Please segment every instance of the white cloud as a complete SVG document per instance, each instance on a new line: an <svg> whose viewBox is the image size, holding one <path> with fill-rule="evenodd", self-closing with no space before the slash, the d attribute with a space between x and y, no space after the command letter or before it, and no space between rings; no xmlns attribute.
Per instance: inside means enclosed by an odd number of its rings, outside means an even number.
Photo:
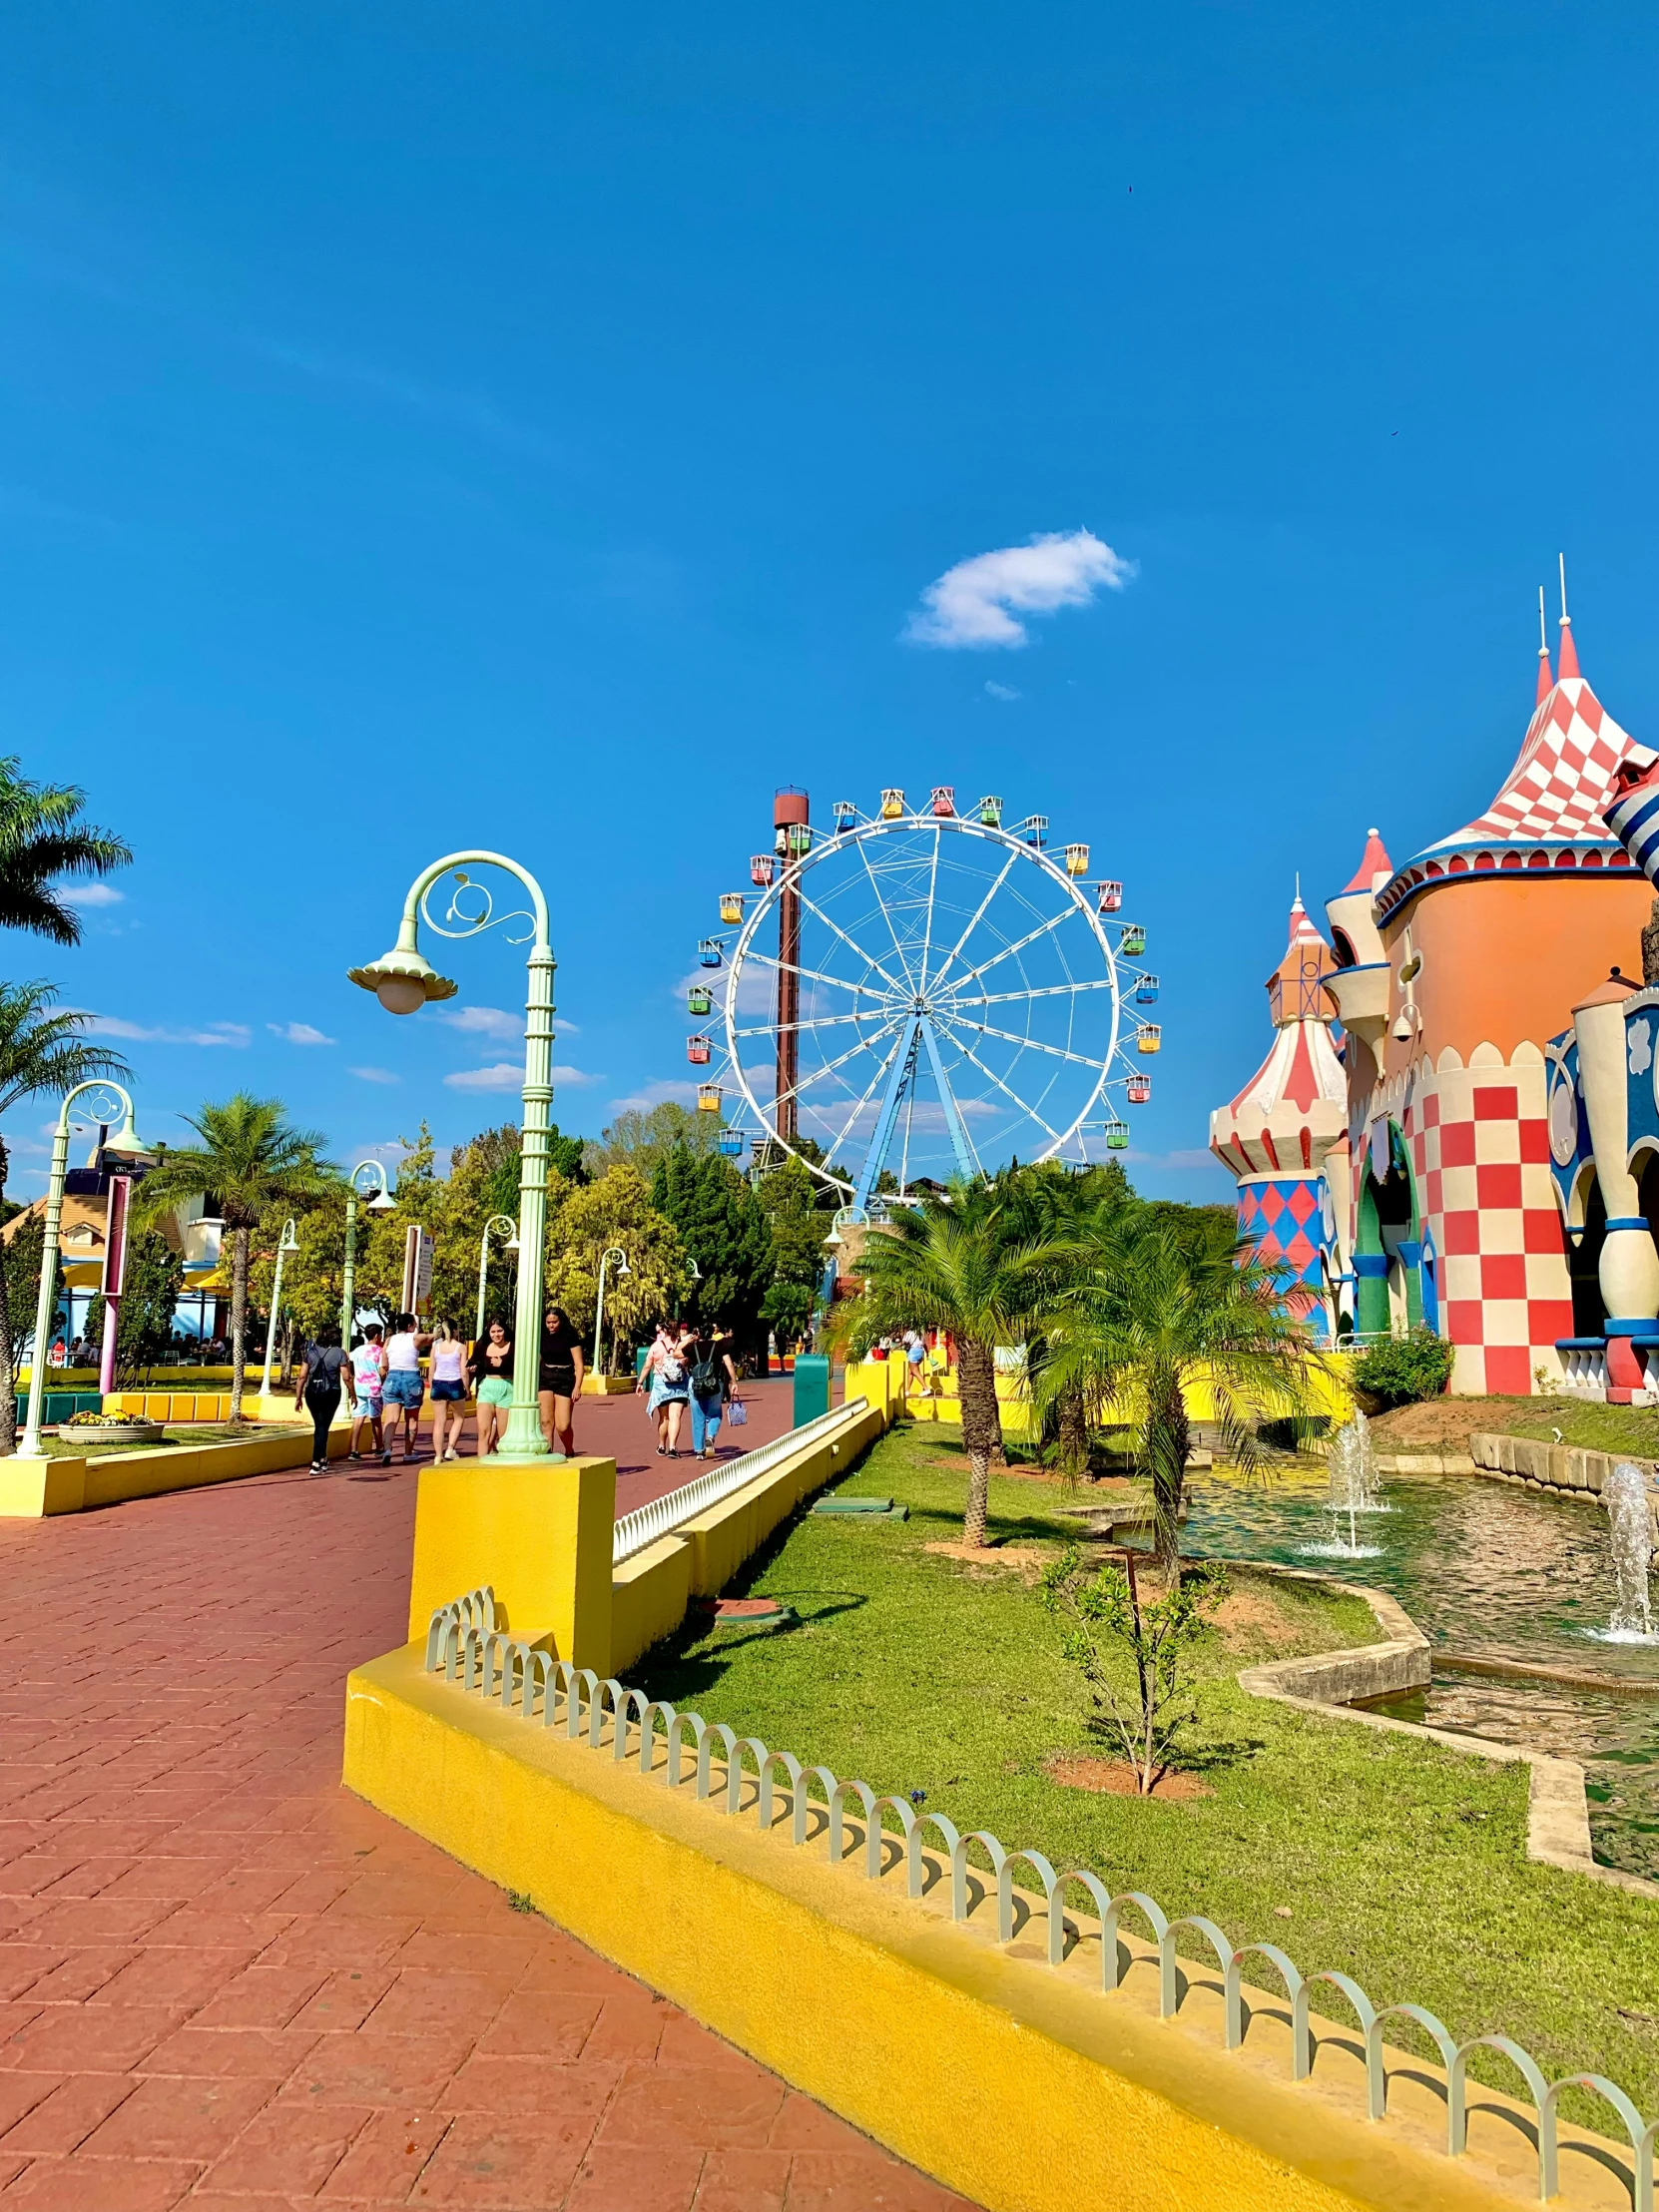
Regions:
<svg viewBox="0 0 1659 2212"><path fill-rule="evenodd" d="M307 1023L290 1021L285 1023L267 1022L266 1027L275 1035L296 1046L332 1045L335 1041Z"/></svg>
<svg viewBox="0 0 1659 2212"><path fill-rule="evenodd" d="M397 1084L401 1078L391 1071L371 1066L352 1066L347 1069L348 1074L360 1080L377 1084Z"/></svg>
<svg viewBox="0 0 1659 2212"><path fill-rule="evenodd" d="M984 685L984 692L993 699L1003 702L1014 702L1022 697L1021 692L1015 688L1007 686L988 679Z"/></svg>
<svg viewBox="0 0 1659 2212"><path fill-rule="evenodd" d="M437 1019L465 1033L477 1034L503 1041L520 1041L525 1035L525 1017L523 1013L483 1006L468 1005L439 1011ZM568 1036L580 1034L576 1025L555 1016L553 1027L555 1034Z"/></svg>
<svg viewBox="0 0 1659 2212"><path fill-rule="evenodd" d="M645 1085L636 1093L610 1100L610 1109L614 1112L631 1110L646 1111L659 1104L671 1101L695 1106L698 1088L696 1082L675 1080L656 1080Z"/></svg>
<svg viewBox="0 0 1659 2212"><path fill-rule="evenodd" d="M1137 572L1137 564L1122 557L1088 530L1035 535L1026 545L989 551L957 563L921 593L922 606L911 613L902 636L907 642L941 648L1017 648L1028 644L1028 634L1018 616L1050 613L1061 607L1087 605L1101 587L1120 591Z"/></svg>
<svg viewBox="0 0 1659 2212"><path fill-rule="evenodd" d="M251 1041L251 1028L243 1023L216 1021L196 1029L163 1025L147 1027L116 1017L96 1015L88 1023L88 1033L120 1040L245 1048Z"/></svg>
<svg viewBox="0 0 1659 2212"><path fill-rule="evenodd" d="M59 895L66 903L78 908L96 908L112 906L123 902L125 894L113 885L97 881L56 886Z"/></svg>
<svg viewBox="0 0 1659 2212"><path fill-rule="evenodd" d="M446 1086L468 1091L485 1092L520 1092L524 1079L524 1068L522 1062L499 1062L488 1066L453 1072L442 1078ZM598 1079L572 1066L553 1065L550 1078L556 1088L583 1087Z"/></svg>

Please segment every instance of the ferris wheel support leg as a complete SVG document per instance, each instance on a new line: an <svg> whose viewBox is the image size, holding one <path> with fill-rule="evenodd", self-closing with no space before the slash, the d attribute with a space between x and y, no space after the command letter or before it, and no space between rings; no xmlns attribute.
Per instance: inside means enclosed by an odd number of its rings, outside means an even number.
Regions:
<svg viewBox="0 0 1659 2212"><path fill-rule="evenodd" d="M930 1067L939 1096L949 1136L960 1173L965 1182L973 1180L980 1171L968 1140L965 1125L945 1078L932 1022L924 1020L919 1026L926 1046Z"/></svg>
<svg viewBox="0 0 1659 2212"><path fill-rule="evenodd" d="M919 1021L913 1025L904 1049L894 1055L892 1072L878 1115L872 1139L860 1172L853 1202L859 1218L863 1218L876 1184L894 1133L899 1109L906 1090L913 1081L921 1028Z"/></svg>

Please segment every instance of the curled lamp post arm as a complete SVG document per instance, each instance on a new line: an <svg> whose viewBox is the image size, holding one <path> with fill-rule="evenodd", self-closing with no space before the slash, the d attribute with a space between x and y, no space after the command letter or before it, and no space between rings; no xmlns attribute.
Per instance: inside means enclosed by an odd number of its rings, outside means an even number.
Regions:
<svg viewBox="0 0 1659 2212"><path fill-rule="evenodd" d="M374 992L389 1012L411 1013L424 1003L454 996L457 985L436 973L419 949L418 932L422 920L438 935L458 940L520 920L530 927L506 941L531 946L527 957L526 1044L518 1233L520 1258L514 1332L513 1400L499 1455L509 1459L541 1457L544 1452L537 1391L544 1266L553 1022L553 961L545 897L535 877L511 857L482 848L453 852L430 864L414 880L405 898L396 945L376 962L347 972L351 980ZM472 866L497 867L518 879L530 896L530 909L496 916L489 891L465 872ZM445 874L454 877L448 904L441 917L431 911L431 893Z"/></svg>
<svg viewBox="0 0 1659 2212"><path fill-rule="evenodd" d="M110 1078L95 1078L74 1086L64 1097L55 1129L43 1230L43 1243L25 1430L18 1448L20 1455L41 1456L40 1430L47 1357L56 1298L60 1227L69 1148L71 1107L78 1097L93 1091L120 1099L125 1117L119 1140L127 1150L138 1150L133 1099L125 1087Z"/></svg>

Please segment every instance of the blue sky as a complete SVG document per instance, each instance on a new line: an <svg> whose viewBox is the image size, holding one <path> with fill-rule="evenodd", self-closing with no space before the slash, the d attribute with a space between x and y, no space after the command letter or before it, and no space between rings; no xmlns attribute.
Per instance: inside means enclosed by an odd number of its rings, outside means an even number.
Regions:
<svg viewBox="0 0 1659 2212"><path fill-rule="evenodd" d="M1531 705L1536 590L1564 546L1584 673L1638 737L1659 729L1655 594L1651 100L1659 26L1637 6L1091 5L666 9L92 5L14 13L0 85L0 718L31 774L76 779L138 856L74 955L9 937L2 956L127 1029L149 1122L244 1085L280 1095L346 1159L430 1121L444 1143L517 1111L477 1073L513 1061L519 956L488 939L455 955L471 1028L386 1017L341 972L384 946L415 868L458 842L506 846L547 884L560 963L559 1124L595 1134L619 1102L686 1080L679 979L789 781L871 805L882 784L1000 790L1123 875L1165 985L1159 1084L1135 1125L1144 1188L1199 1198L1231 1189L1202 1155L1208 1115L1256 1066L1295 870L1311 899L1345 881L1375 821L1397 858L1477 812L1508 768ZM976 555L1086 528L1135 573L1023 625L1027 643L970 647L905 638L925 587Z"/></svg>

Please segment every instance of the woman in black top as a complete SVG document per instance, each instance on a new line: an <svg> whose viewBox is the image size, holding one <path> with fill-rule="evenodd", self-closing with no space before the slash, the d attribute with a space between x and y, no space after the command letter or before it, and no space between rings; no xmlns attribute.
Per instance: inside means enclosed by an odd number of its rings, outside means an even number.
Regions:
<svg viewBox="0 0 1659 2212"><path fill-rule="evenodd" d="M548 1453L573 1457L576 1453L573 1430L573 1404L581 1389L585 1363L583 1345L563 1308L552 1306L546 1310L540 1352L538 1383L541 1426Z"/></svg>
<svg viewBox="0 0 1659 2212"><path fill-rule="evenodd" d="M354 1413L356 1404L351 1366L341 1348L338 1328L324 1329L312 1343L295 1391L295 1407L309 1411L313 1424L313 1455L309 1471L314 1475L327 1473L329 1429L340 1404L342 1385Z"/></svg>
<svg viewBox="0 0 1659 2212"><path fill-rule="evenodd" d="M478 1457L496 1451L507 1424L512 1398L513 1344L501 1320L491 1319L485 1337L474 1344L469 1363L474 1381L477 1407Z"/></svg>

